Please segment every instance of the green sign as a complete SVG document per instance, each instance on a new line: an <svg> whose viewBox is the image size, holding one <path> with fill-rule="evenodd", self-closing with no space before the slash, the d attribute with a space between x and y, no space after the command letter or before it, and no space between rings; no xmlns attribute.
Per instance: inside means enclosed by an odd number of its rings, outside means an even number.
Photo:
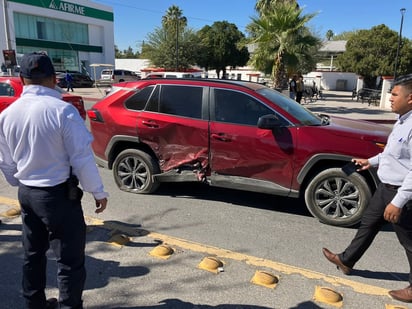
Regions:
<svg viewBox="0 0 412 309"><path fill-rule="evenodd" d="M112 12L106 11L101 10L70 2L66 1L54 0L9 0L10 2L14 2L18 3L50 9L68 13L73 14L95 18L109 21L113 21L114 17Z"/></svg>

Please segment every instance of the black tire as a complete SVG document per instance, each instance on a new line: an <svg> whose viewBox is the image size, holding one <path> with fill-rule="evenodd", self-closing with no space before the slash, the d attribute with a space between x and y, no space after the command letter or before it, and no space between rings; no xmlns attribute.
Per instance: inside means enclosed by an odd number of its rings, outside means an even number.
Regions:
<svg viewBox="0 0 412 309"><path fill-rule="evenodd" d="M132 149L128 149L121 152L116 158L113 164L113 174L115 182L120 189L124 191L139 194L149 194L155 192L160 184L154 181L153 175L158 174L160 171L159 166L152 156L140 150Z"/></svg>
<svg viewBox="0 0 412 309"><path fill-rule="evenodd" d="M336 226L352 226L360 222L363 213L366 208L371 197L371 190L363 176L358 173L354 173L349 176L343 173L340 168L329 168L316 175L310 182L306 188L305 193L305 199L306 205L311 214L323 223Z"/></svg>

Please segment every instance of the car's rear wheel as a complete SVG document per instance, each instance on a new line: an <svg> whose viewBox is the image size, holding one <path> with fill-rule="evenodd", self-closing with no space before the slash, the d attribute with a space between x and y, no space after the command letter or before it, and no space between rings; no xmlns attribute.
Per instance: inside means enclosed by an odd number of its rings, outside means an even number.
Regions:
<svg viewBox="0 0 412 309"><path fill-rule="evenodd" d="M309 183L305 191L305 200L307 207L311 214L317 218L322 222L326 224L338 226L351 226L357 224L360 220L363 213L371 197L371 190L364 177L358 173L354 173L349 176L343 173L340 168L329 168L316 175Z"/></svg>
<svg viewBox="0 0 412 309"><path fill-rule="evenodd" d="M154 181L153 175L159 173L160 170L157 163L152 156L140 150L132 149L128 149L121 152L116 158L113 164L113 171L114 179L117 185L121 190L134 193L145 194L153 193L159 187L159 183Z"/></svg>

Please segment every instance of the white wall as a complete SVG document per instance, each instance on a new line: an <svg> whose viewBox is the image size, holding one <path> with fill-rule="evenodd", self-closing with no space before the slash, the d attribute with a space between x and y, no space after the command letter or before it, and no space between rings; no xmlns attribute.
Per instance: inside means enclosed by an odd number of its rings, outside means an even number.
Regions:
<svg viewBox="0 0 412 309"><path fill-rule="evenodd" d="M115 68L118 69L122 69L129 70L135 72L140 72L141 70L150 66L150 60L146 59L115 59Z"/></svg>
<svg viewBox="0 0 412 309"><path fill-rule="evenodd" d="M320 90L321 89L326 90L334 90L351 91L356 88L357 84L358 77L355 73L345 72L328 72L318 71L316 72L311 72L303 76L305 81L305 77L306 79L315 80L316 84L321 86ZM345 85L344 88L340 88L343 84Z"/></svg>

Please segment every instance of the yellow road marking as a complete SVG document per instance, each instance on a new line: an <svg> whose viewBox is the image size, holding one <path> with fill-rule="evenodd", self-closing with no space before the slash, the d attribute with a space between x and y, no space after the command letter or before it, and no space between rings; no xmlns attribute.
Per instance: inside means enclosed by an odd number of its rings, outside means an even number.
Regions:
<svg viewBox="0 0 412 309"><path fill-rule="evenodd" d="M322 280L333 285L343 285L351 287L355 291L359 293L380 296L387 296L389 290L375 286L361 283L351 280L339 277L327 275L322 273L281 263L228 250L198 243L154 232L149 232L146 236L156 239L160 239L163 243L200 253L217 256L221 258L230 259L246 263L246 264L261 267L266 267L285 274L297 274L305 277L309 279L315 279ZM131 235L136 232L136 228L132 228L118 223L111 222L109 223L96 218L85 216L85 219L93 225L99 225L111 229L115 229L123 233ZM16 207L20 207L18 201L0 196L0 203Z"/></svg>
<svg viewBox="0 0 412 309"><path fill-rule="evenodd" d="M0 204L3 204L15 207L16 208L20 208L20 204L19 204L18 200L13 199L0 196Z"/></svg>

